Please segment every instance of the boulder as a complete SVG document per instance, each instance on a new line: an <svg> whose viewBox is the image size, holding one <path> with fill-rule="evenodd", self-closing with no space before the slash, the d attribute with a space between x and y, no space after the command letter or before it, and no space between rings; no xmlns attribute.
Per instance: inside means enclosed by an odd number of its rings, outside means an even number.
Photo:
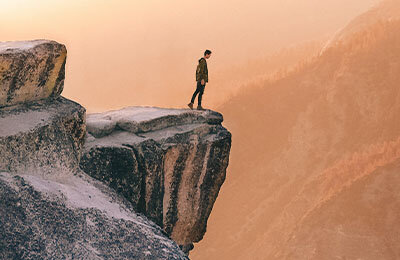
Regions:
<svg viewBox="0 0 400 260"><path fill-rule="evenodd" d="M34 40L30 41L18 41L0 42L0 107L10 106L23 103L45 99L55 99L60 95L63 89L65 73L66 56L67 52L65 46L54 41L44 40Z"/></svg>

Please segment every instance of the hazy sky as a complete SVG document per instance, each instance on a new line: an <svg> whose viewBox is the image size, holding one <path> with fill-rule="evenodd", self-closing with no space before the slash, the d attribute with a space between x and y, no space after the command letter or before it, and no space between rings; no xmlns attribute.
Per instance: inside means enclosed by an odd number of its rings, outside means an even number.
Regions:
<svg viewBox="0 0 400 260"><path fill-rule="evenodd" d="M1 41L47 38L66 44L68 51L66 82L63 95L79 102L92 111L131 105L152 105L177 106L186 104L188 100L180 101L180 95L189 96L193 90L195 65L205 49L212 49L213 55L209 61L210 77L219 70L249 59L261 56L284 47L332 33L344 25L355 16L368 8L379 0L257 0L241 1L237 0L223 1L212 0L194 1L173 0L169 1L153 0L139 1L117 0L67 0L0 0L0 29Z"/></svg>

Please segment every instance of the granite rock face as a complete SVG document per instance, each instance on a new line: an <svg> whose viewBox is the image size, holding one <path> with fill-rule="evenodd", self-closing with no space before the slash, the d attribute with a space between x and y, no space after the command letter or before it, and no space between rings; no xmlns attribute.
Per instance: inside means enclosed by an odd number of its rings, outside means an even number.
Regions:
<svg viewBox="0 0 400 260"><path fill-rule="evenodd" d="M85 172L108 185L133 203L136 210L142 213L162 227L165 232L187 252L193 247L192 243L200 241L205 233L208 218L221 186L224 181L229 160L229 155L231 144L231 135L221 124L223 119L221 114L210 110L202 111L183 109L166 109L151 107L128 107L124 109L102 113L92 114L87 115L87 128L88 132L80 165Z"/></svg>
<svg viewBox="0 0 400 260"><path fill-rule="evenodd" d="M44 40L35 40L31 41L5 42L0 42L0 107L8 106L45 99L53 99L58 97L61 93L63 89L65 74L65 67L67 50L65 46L54 41Z"/></svg>
<svg viewBox="0 0 400 260"><path fill-rule="evenodd" d="M53 101L44 100L12 107L7 107L0 109L0 170L10 171L13 172L40 169L40 172L57 170L60 171L67 168L76 169L80 168L78 164L86 130L85 119L85 108L74 102L62 97L60 97Z"/></svg>
<svg viewBox="0 0 400 260"><path fill-rule="evenodd" d="M171 240L160 227L142 215L135 212L132 204L106 185L90 177L80 170L79 162L86 131L85 118L85 109L78 104L63 97L60 97L53 101L48 100L0 109L0 230L0 259L188 259L176 243Z"/></svg>
<svg viewBox="0 0 400 260"><path fill-rule="evenodd" d="M32 175L28 172L13 174L0 171L0 213L1 217L0 226L0 259L7 259L169 259L188 259L175 243L166 236L159 227L145 217L135 213L128 202L123 200L109 188L85 175L71 175L66 174L59 178L48 177L44 178L36 174Z"/></svg>
<svg viewBox="0 0 400 260"><path fill-rule="evenodd" d="M143 215L134 211L132 204L105 184L89 176L82 171L79 164L86 133L86 109L76 103L60 96L63 85L66 50L64 46L50 41L41 41L0 43L0 240L0 259L188 259L178 246L160 227ZM120 156L120 161L129 165L129 156ZM132 171L139 167L136 161L132 161ZM137 182L135 178L128 179L130 184ZM142 185L140 181L131 187ZM125 155L122 149L118 155Z"/></svg>
<svg viewBox="0 0 400 260"><path fill-rule="evenodd" d="M78 104L61 96L63 85L66 56L65 46L52 41L37 40L28 42L10 42L0 43L0 251L0 259L188 259L186 254L204 235L208 218L220 188L225 178L231 143L231 134L221 125L222 115L212 111L197 111L143 107L131 107L116 111L86 116L86 110Z"/></svg>

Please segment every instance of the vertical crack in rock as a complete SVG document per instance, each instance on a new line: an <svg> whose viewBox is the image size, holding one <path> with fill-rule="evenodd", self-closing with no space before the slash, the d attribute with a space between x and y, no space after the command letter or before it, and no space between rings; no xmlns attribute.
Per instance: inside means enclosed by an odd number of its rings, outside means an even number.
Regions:
<svg viewBox="0 0 400 260"><path fill-rule="evenodd" d="M163 227L163 217L162 210L163 206L164 182L163 170L164 156L164 152L154 140L147 140L137 145L123 144L126 146L131 147L135 154L139 167L139 171L143 173L141 184L140 198L138 205L138 211L146 215L150 219L160 226Z"/></svg>

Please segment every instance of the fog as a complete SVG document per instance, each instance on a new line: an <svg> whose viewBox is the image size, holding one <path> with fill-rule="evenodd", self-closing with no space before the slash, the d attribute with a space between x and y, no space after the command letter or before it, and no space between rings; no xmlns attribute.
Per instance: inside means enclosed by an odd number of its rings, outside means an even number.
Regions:
<svg viewBox="0 0 400 260"><path fill-rule="evenodd" d="M8 1L0 0L0 29L1 41L43 38L52 39L66 44L68 51L66 79L63 95L84 105L89 112L102 111L132 105L142 105L176 107L184 107L188 102L195 87L195 66L206 48L214 51L208 62L210 74L203 101L206 107L212 108L224 101L225 88L229 92L229 84L225 86L214 84L217 78L220 83L224 78L231 79L236 75L224 75L223 72L232 67L250 60L261 58L282 48L296 45L303 42L327 37L343 26L354 16L369 8L377 0L328 0L324 1L312 0L300 0L205 1L129 1L125 0L107 1L71 0L67 1L55 0L18 0Z"/></svg>

